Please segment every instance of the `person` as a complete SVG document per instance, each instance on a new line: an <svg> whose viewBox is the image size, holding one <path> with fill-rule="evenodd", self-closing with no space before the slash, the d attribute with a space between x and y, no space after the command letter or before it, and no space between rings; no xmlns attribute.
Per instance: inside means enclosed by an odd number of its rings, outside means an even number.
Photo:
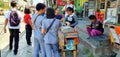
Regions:
<svg viewBox="0 0 120 57"><path fill-rule="evenodd" d="M95 15L90 15L89 18L91 22L91 24L89 25L87 25L87 30L89 37L92 36L97 36L102 35L104 31L103 24L99 21L96 19Z"/></svg>
<svg viewBox="0 0 120 57"><path fill-rule="evenodd" d="M98 8L95 12L96 19L100 21L100 10Z"/></svg>
<svg viewBox="0 0 120 57"><path fill-rule="evenodd" d="M67 8L70 7L74 9L74 12L76 10L75 6L72 4L71 0L67 0L67 4L63 7L62 11L65 13L65 18L68 14L66 11Z"/></svg>
<svg viewBox="0 0 120 57"><path fill-rule="evenodd" d="M60 15L60 10L61 9L57 8L55 10L55 18L61 20L62 20L63 16L62 18L62 15Z"/></svg>
<svg viewBox="0 0 120 57"><path fill-rule="evenodd" d="M61 24L59 20L55 18L55 13L53 9L52 8L48 8L46 12L46 18L48 19L43 20L42 25L42 34L46 35L44 37L45 45L46 53L47 57L52 57L52 51L54 56L55 57L60 57L58 49L59 49L58 44L58 30L60 30Z"/></svg>
<svg viewBox="0 0 120 57"><path fill-rule="evenodd" d="M41 32L41 29L42 21L46 18L42 15L44 14L46 10L46 6L44 4L40 3L39 2L36 6L36 8L37 12L32 16L32 20L34 27L34 53L33 51L34 55L33 57L39 57L39 51L40 53L41 51L41 56L40 57L46 57L45 49L44 44L44 38L43 40L44 36Z"/></svg>
<svg viewBox="0 0 120 57"><path fill-rule="evenodd" d="M18 51L18 48L19 44L18 46L19 42L19 36L20 22L21 18L20 13L16 8L17 4L16 1L11 1L11 9L6 12L5 16L6 20L5 18L4 30L5 34L6 32L6 27L8 24L8 28L10 33L9 39L10 37L9 42L9 50L11 51L13 47L13 39L14 41L14 55L16 55ZM15 18L14 19L14 17L15 17Z"/></svg>
<svg viewBox="0 0 120 57"><path fill-rule="evenodd" d="M29 8L25 8L24 13L25 13L24 17L24 21L26 25L25 24L26 34L26 40L28 45L31 45L31 38L33 26L31 19L30 13L30 9Z"/></svg>
<svg viewBox="0 0 120 57"><path fill-rule="evenodd" d="M70 7L69 6L66 10L66 11L68 14L65 18L65 23L69 26L73 28L78 24L78 19L76 15L74 13L74 9Z"/></svg>

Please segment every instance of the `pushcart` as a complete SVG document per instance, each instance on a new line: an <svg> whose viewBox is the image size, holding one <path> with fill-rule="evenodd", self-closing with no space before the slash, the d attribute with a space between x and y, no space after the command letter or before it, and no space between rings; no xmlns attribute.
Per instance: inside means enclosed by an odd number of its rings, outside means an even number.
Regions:
<svg viewBox="0 0 120 57"><path fill-rule="evenodd" d="M73 51L73 57L76 57L77 55L77 46L79 43L80 42L79 39L78 33L75 29L71 28L66 28L65 30L63 27L61 32L60 30L58 34L59 38L59 45L62 53L62 57L66 57L66 51ZM66 31L67 31L67 32L66 33Z"/></svg>

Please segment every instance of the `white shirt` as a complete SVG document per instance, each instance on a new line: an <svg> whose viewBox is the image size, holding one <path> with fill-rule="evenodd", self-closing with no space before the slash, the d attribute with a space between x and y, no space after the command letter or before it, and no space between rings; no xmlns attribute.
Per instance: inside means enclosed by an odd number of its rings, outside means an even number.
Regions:
<svg viewBox="0 0 120 57"><path fill-rule="evenodd" d="M7 11L5 15L5 19L8 19L8 28L11 29L20 29L20 23L18 26L14 27L10 26L10 20L9 22L10 18L10 15L11 11L16 11L17 12L20 19L21 19L21 15L20 17L21 13L14 8L12 8L12 9Z"/></svg>
<svg viewBox="0 0 120 57"><path fill-rule="evenodd" d="M66 5L62 8L64 9L67 9L69 7L73 8L75 10L76 9L74 5L72 4L68 5ZM66 11L65 13L65 17L68 15Z"/></svg>

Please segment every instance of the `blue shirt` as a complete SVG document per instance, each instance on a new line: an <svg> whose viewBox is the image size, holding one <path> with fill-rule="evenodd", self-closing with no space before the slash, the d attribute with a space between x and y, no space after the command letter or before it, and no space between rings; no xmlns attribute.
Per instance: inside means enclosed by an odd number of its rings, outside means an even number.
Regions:
<svg viewBox="0 0 120 57"><path fill-rule="evenodd" d="M43 39L43 34L41 32L42 21L43 21L43 19L45 19L45 17L43 15L40 15L38 16L38 14L35 14L32 16L32 22L34 26L34 36L35 38ZM35 19L36 19L36 22ZM38 17L37 16L38 16ZM37 18L36 17L37 17Z"/></svg>
<svg viewBox="0 0 120 57"><path fill-rule="evenodd" d="M55 15L55 18L61 20L62 19L62 15Z"/></svg>
<svg viewBox="0 0 120 57"><path fill-rule="evenodd" d="M58 43L58 31L61 26L61 24L59 20L57 19L56 19L53 24L51 28L46 34L44 37L44 40L46 44L54 44ZM47 29L53 21L55 19L44 19L42 23L42 29L48 30Z"/></svg>

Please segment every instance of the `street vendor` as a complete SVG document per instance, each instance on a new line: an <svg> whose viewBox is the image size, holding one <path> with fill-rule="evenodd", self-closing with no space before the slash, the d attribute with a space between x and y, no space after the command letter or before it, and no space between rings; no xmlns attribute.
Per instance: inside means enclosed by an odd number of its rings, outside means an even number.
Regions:
<svg viewBox="0 0 120 57"><path fill-rule="evenodd" d="M67 25L73 28L78 24L78 18L74 13L74 9L70 7L69 6L66 10L66 12L69 14L65 17L65 21L66 25Z"/></svg>
<svg viewBox="0 0 120 57"><path fill-rule="evenodd" d="M97 36L102 35L104 31L103 24L99 21L97 20L96 16L92 15L90 15L89 18L91 22L91 24L86 26L87 28L87 30L89 37L92 36Z"/></svg>

